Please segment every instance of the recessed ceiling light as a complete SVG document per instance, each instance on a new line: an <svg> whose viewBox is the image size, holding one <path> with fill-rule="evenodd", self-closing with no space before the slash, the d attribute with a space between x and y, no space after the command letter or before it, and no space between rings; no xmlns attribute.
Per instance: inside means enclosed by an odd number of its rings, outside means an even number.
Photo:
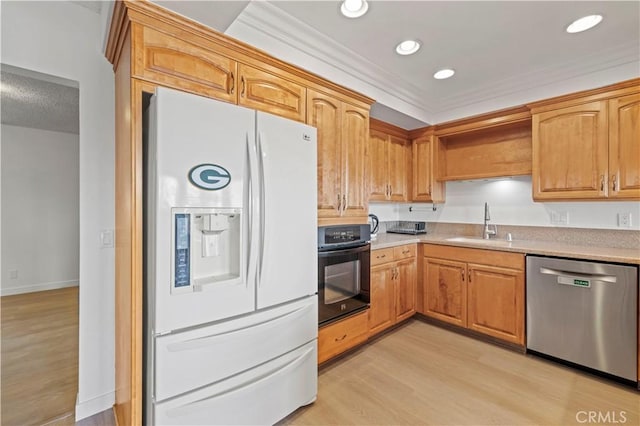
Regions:
<svg viewBox="0 0 640 426"><path fill-rule="evenodd" d="M584 31L589 29L595 26L601 22L603 18L602 15L596 15L591 15L580 18L571 23L566 29L566 32L571 33L576 33Z"/></svg>
<svg viewBox="0 0 640 426"><path fill-rule="evenodd" d="M410 55L418 51L420 47L420 43L415 40L406 40L396 45L396 52L401 55Z"/></svg>
<svg viewBox="0 0 640 426"><path fill-rule="evenodd" d="M438 71L432 76L436 79L445 79L449 78L455 74L455 71L452 69L443 69Z"/></svg>
<svg viewBox="0 0 640 426"><path fill-rule="evenodd" d="M368 4L366 0L344 0L341 6L341 13L345 16L349 18L355 18L359 17L363 15L367 12L368 8Z"/></svg>

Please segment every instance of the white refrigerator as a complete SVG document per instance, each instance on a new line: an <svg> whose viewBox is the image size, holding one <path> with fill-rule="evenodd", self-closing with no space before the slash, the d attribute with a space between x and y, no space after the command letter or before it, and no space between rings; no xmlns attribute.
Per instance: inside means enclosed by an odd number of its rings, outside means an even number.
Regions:
<svg viewBox="0 0 640 426"><path fill-rule="evenodd" d="M273 424L301 406L314 402L317 391L317 294L316 130L312 127L280 117L173 90L158 88L150 103L145 135L146 163L145 232L145 425Z"/></svg>

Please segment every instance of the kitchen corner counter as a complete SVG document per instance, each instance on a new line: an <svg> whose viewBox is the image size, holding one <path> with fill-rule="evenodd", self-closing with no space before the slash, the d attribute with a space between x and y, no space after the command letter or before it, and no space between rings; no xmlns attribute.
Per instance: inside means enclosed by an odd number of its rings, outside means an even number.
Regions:
<svg viewBox="0 0 640 426"><path fill-rule="evenodd" d="M478 237L462 237L458 235L427 234L415 235L391 234L378 234L376 239L372 241L371 249L373 250L415 243L423 243L485 249L490 250L514 252L536 255L565 257L579 259L602 261L640 265L640 248L635 249L603 247L591 245L575 245L550 241L532 240L515 240L511 242L495 239L485 241ZM459 239L453 242L452 239Z"/></svg>

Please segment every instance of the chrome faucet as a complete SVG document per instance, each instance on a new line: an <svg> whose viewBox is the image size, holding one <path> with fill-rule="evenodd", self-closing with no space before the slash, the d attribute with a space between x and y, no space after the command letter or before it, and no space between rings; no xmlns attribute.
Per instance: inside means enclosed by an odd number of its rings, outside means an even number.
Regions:
<svg viewBox="0 0 640 426"><path fill-rule="evenodd" d="M497 234L497 226L494 224L487 224L490 219L490 215L488 203L485 202L484 211L484 222L483 239L490 239L491 236L496 236Z"/></svg>

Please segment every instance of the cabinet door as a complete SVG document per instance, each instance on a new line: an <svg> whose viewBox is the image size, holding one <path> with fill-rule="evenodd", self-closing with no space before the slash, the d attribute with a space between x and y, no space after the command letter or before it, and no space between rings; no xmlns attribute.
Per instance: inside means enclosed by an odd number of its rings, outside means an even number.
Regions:
<svg viewBox="0 0 640 426"><path fill-rule="evenodd" d="M307 123L317 128L317 169L318 189L317 196L318 218L324 218L339 217L342 195L340 190L342 170L341 135L341 102L324 94L308 90L307 108L308 114Z"/></svg>
<svg viewBox="0 0 640 426"><path fill-rule="evenodd" d="M135 26L133 31L135 42L143 46L141 55L135 55L133 66L133 75L161 85L233 103L237 102L236 80L237 70L237 65L236 61L219 54L158 31L145 27Z"/></svg>
<svg viewBox="0 0 640 426"><path fill-rule="evenodd" d="M408 201L407 177L410 146L406 140L391 135L389 139L388 158L388 172L389 194L389 199L393 201Z"/></svg>
<svg viewBox="0 0 640 426"><path fill-rule="evenodd" d="M395 272L395 265L391 263L377 267L372 268L370 278L370 298L369 321L369 335L375 334L387 328L393 324L395 316L394 303L394 284L392 279Z"/></svg>
<svg viewBox="0 0 640 426"><path fill-rule="evenodd" d="M415 313L417 276L416 275L416 259L409 259L403 261L397 262L396 271L395 287L396 291L395 306L395 310L396 322L404 320L410 317Z"/></svg>
<svg viewBox="0 0 640 426"><path fill-rule="evenodd" d="M533 199L538 200L561 199L589 199L606 197L608 187L607 180L608 158L607 101L599 101L542 113L534 114L532 134L533 160L532 180L533 184Z"/></svg>
<svg viewBox="0 0 640 426"><path fill-rule="evenodd" d="M240 87L238 103L240 105L299 121L304 122L306 117L306 88L303 86L270 73L240 63L239 67Z"/></svg>
<svg viewBox="0 0 640 426"><path fill-rule="evenodd" d="M524 272L485 265L468 264L468 327L473 330L517 344L524 345Z"/></svg>
<svg viewBox="0 0 640 426"><path fill-rule="evenodd" d="M342 125L343 165L343 179L342 183L343 199L342 215L349 217L362 217L366 221L368 213L368 198L366 194L366 177L365 173L366 161L366 148L369 132L369 114L367 110L343 103Z"/></svg>
<svg viewBox="0 0 640 426"><path fill-rule="evenodd" d="M412 174L411 197L412 201L440 202L444 202L444 183L436 181L435 166L436 158L434 158L436 151L434 147L435 142L431 136L425 138L417 139L412 142Z"/></svg>
<svg viewBox="0 0 640 426"><path fill-rule="evenodd" d="M624 199L629 198L640 199L640 93L610 100L609 105L609 155L610 197Z"/></svg>
<svg viewBox="0 0 640 426"><path fill-rule="evenodd" d="M424 305L425 315L460 326L466 326L467 322L466 314L467 298L466 278L467 272L465 263L432 258L424 258L423 277Z"/></svg>
<svg viewBox="0 0 640 426"><path fill-rule="evenodd" d="M388 180L389 170L389 150L388 137L386 134L376 130L371 130L368 143L368 159L369 201L386 201L389 197L389 184Z"/></svg>

